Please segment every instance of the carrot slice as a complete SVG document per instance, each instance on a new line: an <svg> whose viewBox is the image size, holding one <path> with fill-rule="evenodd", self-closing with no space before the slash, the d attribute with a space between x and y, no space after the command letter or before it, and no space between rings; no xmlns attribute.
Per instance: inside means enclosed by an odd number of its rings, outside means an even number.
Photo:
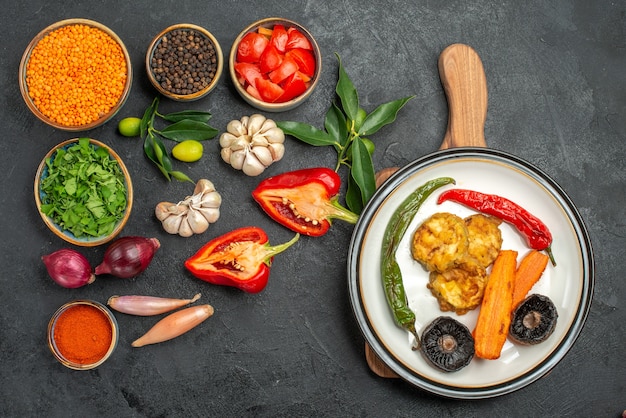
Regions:
<svg viewBox="0 0 626 418"><path fill-rule="evenodd" d="M501 250L494 261L488 282L486 286L474 333L476 356L485 359L495 359L499 358L508 333L511 320L511 314L514 283L517 263L517 251L509 250Z"/></svg>
<svg viewBox="0 0 626 418"><path fill-rule="evenodd" d="M541 277L546 267L549 260L549 256L542 252L536 250L532 250L521 260L515 276L515 280L513 292L513 296L512 311L516 308L521 301L525 299L530 290Z"/></svg>

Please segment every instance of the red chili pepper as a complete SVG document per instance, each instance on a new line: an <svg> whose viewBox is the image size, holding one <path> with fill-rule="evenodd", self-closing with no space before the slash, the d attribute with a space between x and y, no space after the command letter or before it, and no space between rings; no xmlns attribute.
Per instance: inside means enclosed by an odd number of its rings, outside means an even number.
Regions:
<svg viewBox="0 0 626 418"><path fill-rule="evenodd" d="M267 234L260 228L251 226L236 229L212 240L206 244L194 255L185 261L185 266L195 277L213 284L231 286L235 287L250 293L257 293L264 289L267 284L270 272L270 267L274 256L288 248L298 240L299 233L289 242L276 246L269 246Z"/></svg>
<svg viewBox="0 0 626 418"><path fill-rule="evenodd" d="M329 168L321 167L304 169L288 172L263 180L252 193L253 197L270 217L284 226L296 232L310 236L321 236L327 232L334 217L353 224L357 221L358 215L341 206L338 202L338 194L340 190L341 182L339 175Z"/></svg>
<svg viewBox="0 0 626 418"><path fill-rule="evenodd" d="M452 189L442 192L438 199L438 205L448 200L460 203L483 213L497 217L511 224L525 237L530 248L538 250L545 250L548 254L553 265L556 265L551 249L552 240L552 236L547 226L538 218L517 204L503 197L492 194L487 194L475 191L462 189Z"/></svg>

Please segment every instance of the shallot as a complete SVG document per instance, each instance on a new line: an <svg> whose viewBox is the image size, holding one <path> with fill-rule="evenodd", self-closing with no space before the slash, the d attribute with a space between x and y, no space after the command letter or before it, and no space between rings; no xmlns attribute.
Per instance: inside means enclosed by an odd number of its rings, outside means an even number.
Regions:
<svg viewBox="0 0 626 418"><path fill-rule="evenodd" d="M67 288L78 288L91 283L95 280L95 276L93 272L90 264L86 257L80 253L72 249L61 249L49 254L41 257L52 280L61 286Z"/></svg>
<svg viewBox="0 0 626 418"><path fill-rule="evenodd" d="M119 278L131 278L136 276L145 270L150 263L156 251L160 246L160 241L156 238L148 238L136 236L126 236L118 239L111 244L105 252L103 262L95 268L95 275L109 274Z"/></svg>
<svg viewBox="0 0 626 418"><path fill-rule="evenodd" d="M190 299L178 299L139 295L117 296L117 295L110 297L107 303L110 307L119 312L139 316L150 316L165 313L192 303L196 301L200 298L201 294L199 293Z"/></svg>
<svg viewBox="0 0 626 418"><path fill-rule="evenodd" d="M131 345L134 347L141 347L146 345L160 343L172 339L181 335L195 327L213 315L215 309L209 304L205 305L200 305L183 309L173 313L162 319L158 322L140 338L134 341Z"/></svg>

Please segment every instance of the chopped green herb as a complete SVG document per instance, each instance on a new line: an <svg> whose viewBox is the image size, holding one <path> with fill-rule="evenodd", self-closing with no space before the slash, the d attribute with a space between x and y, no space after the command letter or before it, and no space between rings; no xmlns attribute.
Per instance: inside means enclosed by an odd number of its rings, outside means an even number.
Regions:
<svg viewBox="0 0 626 418"><path fill-rule="evenodd" d="M69 231L76 237L91 236L95 237L107 235L113 231L117 222L123 218L127 203L127 191L123 173L117 161L111 157L105 148L93 146L87 138L80 138L77 143L62 148L46 159L47 175L41 183L42 201L41 210L63 229Z"/></svg>

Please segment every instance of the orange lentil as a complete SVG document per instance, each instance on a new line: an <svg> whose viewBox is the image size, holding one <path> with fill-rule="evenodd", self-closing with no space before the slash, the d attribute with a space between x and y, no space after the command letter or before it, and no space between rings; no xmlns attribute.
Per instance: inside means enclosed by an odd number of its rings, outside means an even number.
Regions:
<svg viewBox="0 0 626 418"><path fill-rule="evenodd" d="M108 34L97 28L81 24L75 24L62 27L50 32L37 43L30 56L26 70L26 80L29 96L39 111L53 121L65 126L82 126L93 122L107 114L118 102L123 93L128 73L124 53L120 45Z"/></svg>

